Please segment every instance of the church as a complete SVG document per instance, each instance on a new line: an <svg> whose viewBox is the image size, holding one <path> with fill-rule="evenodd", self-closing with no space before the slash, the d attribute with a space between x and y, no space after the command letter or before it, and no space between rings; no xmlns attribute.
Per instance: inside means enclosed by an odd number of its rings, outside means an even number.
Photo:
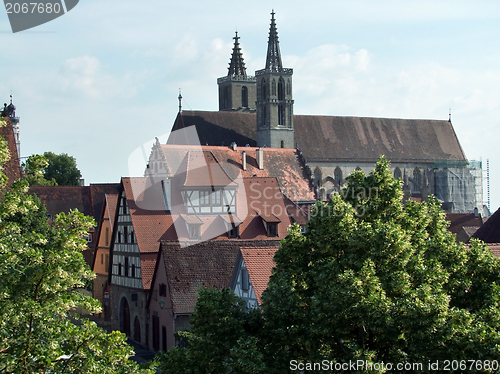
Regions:
<svg viewBox="0 0 500 374"><path fill-rule="evenodd" d="M185 144L186 140L176 136L175 131L195 125L201 144L214 146L231 145L270 148L296 148L305 165L318 200L327 200L331 194L338 191L343 187L346 177L355 170L370 172L381 155L385 155L390 161L394 177L402 180L406 199L425 201L430 194L435 195L442 203L443 209L449 213L471 213L476 209L483 212L482 179L481 163L467 159L454 130L451 120L432 120L331 116L321 115L295 115L293 109L293 68L283 68L274 10L271 19L265 67L252 76L247 74L237 31L235 38L227 75L217 79L219 103L219 111L192 111L181 110L181 98L179 94L179 112L176 118L167 144Z"/></svg>

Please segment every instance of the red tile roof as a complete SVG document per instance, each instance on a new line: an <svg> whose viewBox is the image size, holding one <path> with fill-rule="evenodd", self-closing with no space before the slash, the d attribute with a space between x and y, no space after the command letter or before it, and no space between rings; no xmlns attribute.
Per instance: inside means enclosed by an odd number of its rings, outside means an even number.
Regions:
<svg viewBox="0 0 500 374"><path fill-rule="evenodd" d="M183 187L195 187L210 186L219 187L236 186L236 184L232 181L221 167L211 152L205 151L188 151L185 157L186 162L181 166L181 170L178 170L177 173L181 172L186 177L181 179Z"/></svg>
<svg viewBox="0 0 500 374"><path fill-rule="evenodd" d="M279 247L275 247L273 248L241 248L241 253L243 258L254 290L257 298L258 304L261 305L261 300L262 294L267 287L272 271L275 266L274 260L273 259L275 254Z"/></svg>
<svg viewBox="0 0 500 374"><path fill-rule="evenodd" d="M500 243L488 243L488 247L496 258L500 258Z"/></svg>
<svg viewBox="0 0 500 374"><path fill-rule="evenodd" d="M197 147L173 145L162 145L161 150L164 158L167 164L168 173L171 177L178 171L182 162L185 158L186 153L191 150L202 150L205 155L209 151L213 156L213 160L216 160L230 179L235 180L240 176L244 178L255 177L276 177L283 193L293 201L311 201L315 199L314 192L310 185L305 166L301 160L298 151L293 149L271 148L263 148L263 170L260 170L256 158L256 152L258 148L252 147L246 147L238 148L235 152L231 147L213 146L205 146ZM242 159L242 154L243 150L246 154L246 170L243 170Z"/></svg>
<svg viewBox="0 0 500 374"><path fill-rule="evenodd" d="M446 220L451 222L448 230L455 234L456 234L460 231L462 227L476 227L476 231L484 222L480 216L476 217L473 212L468 214L462 213L446 213Z"/></svg>

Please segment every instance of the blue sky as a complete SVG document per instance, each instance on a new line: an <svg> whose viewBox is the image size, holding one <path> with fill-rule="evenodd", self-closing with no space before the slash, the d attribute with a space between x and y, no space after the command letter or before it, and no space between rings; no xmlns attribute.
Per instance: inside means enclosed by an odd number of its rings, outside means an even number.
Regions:
<svg viewBox="0 0 500 374"><path fill-rule="evenodd" d="M248 2L210 1L150 1L146 3L134 1L80 0L79 4L67 14L51 22L23 32L12 34L6 13L0 14L0 43L2 50L0 65L0 100L6 103L12 90L21 122L21 156L50 151L75 156L86 183L118 182L121 176L129 175L128 158L134 150L168 133L176 116L178 88L182 89L184 109L218 110L216 78L226 75L235 30L238 30L248 72L252 74L264 65L271 7L275 10L284 66L294 68L294 113L436 119L447 119L451 107L453 125L468 158L490 162L491 206L495 211L500 204L500 155L498 151L500 135L500 1L317 1L313 3L301 1Z"/></svg>

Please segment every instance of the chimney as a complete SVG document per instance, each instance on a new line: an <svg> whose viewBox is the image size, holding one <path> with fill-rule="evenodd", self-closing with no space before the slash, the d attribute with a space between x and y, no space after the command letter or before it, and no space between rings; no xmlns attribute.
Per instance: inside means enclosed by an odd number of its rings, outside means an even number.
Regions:
<svg viewBox="0 0 500 374"><path fill-rule="evenodd" d="M259 169L262 170L264 169L263 158L263 150L262 148L258 148L256 151L256 158Z"/></svg>
<svg viewBox="0 0 500 374"><path fill-rule="evenodd" d="M162 181L163 190L165 206L167 211L170 211L171 209L171 180L167 178Z"/></svg>
<svg viewBox="0 0 500 374"><path fill-rule="evenodd" d="M230 146L232 149L232 150L236 152L237 150L237 144L234 142L232 142Z"/></svg>
<svg viewBox="0 0 500 374"><path fill-rule="evenodd" d="M243 151L242 154L242 167L245 172L247 168L247 164L246 151Z"/></svg>

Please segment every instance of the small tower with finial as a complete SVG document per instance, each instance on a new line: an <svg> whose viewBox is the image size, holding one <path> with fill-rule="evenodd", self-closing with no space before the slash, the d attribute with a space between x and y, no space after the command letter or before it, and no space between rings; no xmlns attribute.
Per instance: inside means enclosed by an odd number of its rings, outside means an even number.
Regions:
<svg viewBox="0 0 500 374"><path fill-rule="evenodd" d="M219 111L234 110L245 110L250 111L255 110L256 92L256 81L254 76L247 76L246 69L239 41L238 31L235 32L234 43L227 76L222 77L217 80L219 91Z"/></svg>
<svg viewBox="0 0 500 374"><path fill-rule="evenodd" d="M182 101L181 88L179 88L179 94L178 98L179 104L179 108L178 112L181 113L182 109Z"/></svg>
<svg viewBox="0 0 500 374"><path fill-rule="evenodd" d="M21 146L20 141L20 124L19 126L20 120L16 115L16 108L12 100L13 96L11 91L10 98L10 103L8 106L5 102L2 112L1 110L1 116L9 119L12 125L14 137L18 155L19 161L21 156L20 149Z"/></svg>
<svg viewBox="0 0 500 374"><path fill-rule="evenodd" d="M257 145L278 148L293 148L295 144L294 139L293 110L292 81L293 69L287 68L283 68L278 38L278 34L273 10L271 14L271 22L269 34L268 47L265 68L260 70L256 71L257 87Z"/></svg>

